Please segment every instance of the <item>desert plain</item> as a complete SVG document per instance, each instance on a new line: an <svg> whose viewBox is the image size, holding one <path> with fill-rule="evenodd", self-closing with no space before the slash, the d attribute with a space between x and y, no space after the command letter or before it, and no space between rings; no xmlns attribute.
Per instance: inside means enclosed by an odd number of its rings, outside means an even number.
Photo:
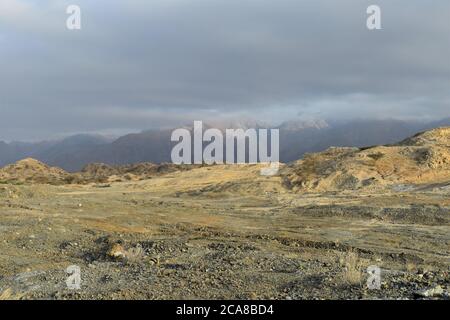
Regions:
<svg viewBox="0 0 450 320"><path fill-rule="evenodd" d="M278 175L264 176L259 173L265 164L203 165L187 168L170 165L118 168L105 165L91 165L83 173L69 174L29 158L0 170L0 299L363 299L448 299L450 286L450 162L449 152L450 128L441 128L411 138L396 145L365 148L333 148L290 164L282 164ZM67 268L73 265L79 266L81 283L78 290L69 288ZM378 288L368 285L370 265L380 269L380 282Z"/></svg>

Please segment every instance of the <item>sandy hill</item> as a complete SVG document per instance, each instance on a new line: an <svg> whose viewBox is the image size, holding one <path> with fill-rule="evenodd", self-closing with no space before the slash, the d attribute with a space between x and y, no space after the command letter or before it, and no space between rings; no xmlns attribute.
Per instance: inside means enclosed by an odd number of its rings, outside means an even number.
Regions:
<svg viewBox="0 0 450 320"><path fill-rule="evenodd" d="M284 169L285 184L296 191L310 192L351 190L362 189L380 189L393 188L399 190L416 186L421 186L429 184L450 183L450 127L443 127L420 133L397 144L364 148L330 148L320 153L308 154L302 159Z"/></svg>
<svg viewBox="0 0 450 320"><path fill-rule="evenodd" d="M28 182L33 183L60 184L64 183L69 175L68 173L61 169L56 167L51 167L37 160L31 158L27 158L10 165L8 165L0 169L0 181L11 183L23 183Z"/></svg>

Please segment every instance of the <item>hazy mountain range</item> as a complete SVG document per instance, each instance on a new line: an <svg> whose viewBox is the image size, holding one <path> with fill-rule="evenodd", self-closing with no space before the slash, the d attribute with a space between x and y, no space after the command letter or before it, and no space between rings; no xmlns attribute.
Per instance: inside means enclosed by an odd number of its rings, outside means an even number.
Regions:
<svg viewBox="0 0 450 320"><path fill-rule="evenodd" d="M171 149L175 144L170 141L172 130L165 129L163 130L150 130L139 133L128 134L115 139L110 138L99 135L85 134L74 135L61 140L37 142L13 142L7 143L0 140L0 165L3 166L24 158L31 157L53 166L57 166L69 171L78 171L88 163L99 162L110 164L128 164L142 162L151 162L158 163L171 161L170 157ZM274 128L280 128L280 157L282 162L288 162L301 158L304 153L321 151L331 146L365 146L394 143L421 131L437 127L450 125L450 117L439 121L427 122L419 122L395 120L357 120L336 122L320 120L293 120L285 122ZM229 124L228 128L267 128L266 124L259 124L255 121L241 121ZM205 128L213 125L204 124Z"/></svg>

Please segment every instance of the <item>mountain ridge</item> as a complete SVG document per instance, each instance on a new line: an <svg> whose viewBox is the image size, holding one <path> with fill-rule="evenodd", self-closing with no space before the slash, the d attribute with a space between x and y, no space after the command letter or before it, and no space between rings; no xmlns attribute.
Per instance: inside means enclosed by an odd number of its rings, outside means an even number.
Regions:
<svg viewBox="0 0 450 320"><path fill-rule="evenodd" d="M170 141L172 129L153 129L135 133L126 134L115 139L104 137L100 135L82 134L71 136L61 140L45 141L33 143L15 142L7 143L0 140L0 166L7 165L24 158L31 157L53 166L60 167L69 172L79 171L88 164L98 162L113 165L121 165L145 162L162 163L171 161L170 155L172 148L176 143ZM396 120L356 120L344 122L336 122L317 119L293 119L269 128L278 128L280 132L280 161L287 163L299 159L306 153L322 151L331 146L350 146L361 147L372 145L395 143L404 139L418 132L441 125L450 125L450 118L437 121L425 123ZM245 129L251 124L261 126L259 122L246 120L241 122L235 121L233 125L236 129L239 125ZM205 121L204 129L213 126Z"/></svg>

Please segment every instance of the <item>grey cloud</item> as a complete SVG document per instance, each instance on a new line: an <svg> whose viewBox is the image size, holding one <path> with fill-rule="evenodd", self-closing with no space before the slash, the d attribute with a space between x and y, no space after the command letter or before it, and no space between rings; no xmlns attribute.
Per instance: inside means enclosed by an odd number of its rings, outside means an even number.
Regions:
<svg viewBox="0 0 450 320"><path fill-rule="evenodd" d="M448 58L450 54L450 3L446 1L375 1L382 8L383 30L370 32L365 28L366 9L373 1L227 0L79 1L32 1L4 0L0 12L0 112L0 139L29 139L38 136L47 137L60 133L131 128L142 129L179 123L196 118L200 119L247 115L251 117L280 120L299 114L319 114L325 118L361 116L411 118L450 116L450 64ZM76 3L82 8L82 31L65 30L66 5Z"/></svg>

